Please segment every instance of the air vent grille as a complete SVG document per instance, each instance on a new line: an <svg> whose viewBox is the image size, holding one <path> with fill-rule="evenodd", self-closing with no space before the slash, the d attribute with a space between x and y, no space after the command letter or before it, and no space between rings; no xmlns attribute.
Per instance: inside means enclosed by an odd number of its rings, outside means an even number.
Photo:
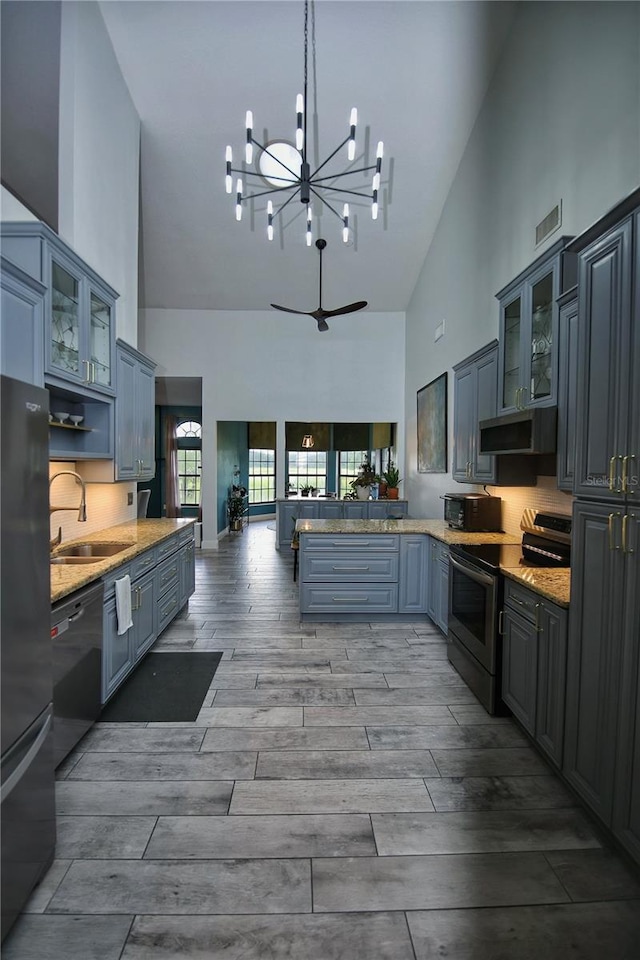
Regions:
<svg viewBox="0 0 640 960"><path fill-rule="evenodd" d="M559 228L562 222L562 200L556 205L535 228L535 245L537 246L541 243L552 233Z"/></svg>

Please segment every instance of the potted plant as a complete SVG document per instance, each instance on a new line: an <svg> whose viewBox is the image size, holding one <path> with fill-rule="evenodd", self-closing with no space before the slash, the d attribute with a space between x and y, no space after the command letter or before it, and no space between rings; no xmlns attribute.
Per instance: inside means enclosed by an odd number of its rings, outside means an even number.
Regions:
<svg viewBox="0 0 640 960"><path fill-rule="evenodd" d="M306 497L311 496L314 494L316 488L309 484L305 484L300 488L301 495Z"/></svg>
<svg viewBox="0 0 640 960"><path fill-rule="evenodd" d="M246 492L246 488L234 485L231 494L227 502L227 513L230 530L235 531L241 531L246 510L245 498Z"/></svg>
<svg viewBox="0 0 640 960"><path fill-rule="evenodd" d="M351 481L351 486L360 500L366 500L370 497L371 486L380 480L369 460L367 459L360 465L358 474L355 479Z"/></svg>
<svg viewBox="0 0 640 960"><path fill-rule="evenodd" d="M389 461L387 468L382 475L383 482L387 483L387 490L386 494L389 499L398 499L398 486L401 481L397 467L393 461Z"/></svg>

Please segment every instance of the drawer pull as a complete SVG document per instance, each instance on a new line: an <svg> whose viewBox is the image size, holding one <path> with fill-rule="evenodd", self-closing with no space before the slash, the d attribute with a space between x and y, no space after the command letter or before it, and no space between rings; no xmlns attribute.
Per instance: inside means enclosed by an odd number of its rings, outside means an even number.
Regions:
<svg viewBox="0 0 640 960"><path fill-rule="evenodd" d="M339 548L346 546L353 546L357 547L362 546L370 546L370 541L355 540L353 541L343 540L339 542L334 541L332 545Z"/></svg>
<svg viewBox="0 0 640 960"><path fill-rule="evenodd" d="M162 612L163 616L167 614L177 603L177 601L175 598L172 602L164 607Z"/></svg>
<svg viewBox="0 0 640 960"><path fill-rule="evenodd" d="M514 602L523 607L527 609L532 609L534 605L531 603L520 600L518 597L512 595L511 598Z"/></svg>
<svg viewBox="0 0 640 960"><path fill-rule="evenodd" d="M361 596L359 597L332 597L332 602L343 602L348 603L359 602L369 602L369 598L365 596Z"/></svg>
<svg viewBox="0 0 640 960"><path fill-rule="evenodd" d="M358 572L367 571L371 568L367 565L365 566L333 566L332 569L339 572Z"/></svg>

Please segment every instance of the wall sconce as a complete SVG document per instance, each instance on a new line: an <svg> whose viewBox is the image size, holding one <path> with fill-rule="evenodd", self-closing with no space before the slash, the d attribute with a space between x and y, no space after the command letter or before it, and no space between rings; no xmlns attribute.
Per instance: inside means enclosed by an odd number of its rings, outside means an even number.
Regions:
<svg viewBox="0 0 640 960"><path fill-rule="evenodd" d="M314 444L313 435L304 435L302 441L302 448L308 449L313 448Z"/></svg>

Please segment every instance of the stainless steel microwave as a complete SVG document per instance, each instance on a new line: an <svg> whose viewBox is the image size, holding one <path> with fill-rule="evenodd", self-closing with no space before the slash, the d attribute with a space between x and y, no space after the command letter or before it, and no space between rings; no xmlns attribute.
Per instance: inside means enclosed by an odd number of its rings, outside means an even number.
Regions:
<svg viewBox="0 0 640 960"><path fill-rule="evenodd" d="M452 528L463 531L476 532L501 532L501 498L482 494L472 494L452 493L443 495L444 505L444 520Z"/></svg>

